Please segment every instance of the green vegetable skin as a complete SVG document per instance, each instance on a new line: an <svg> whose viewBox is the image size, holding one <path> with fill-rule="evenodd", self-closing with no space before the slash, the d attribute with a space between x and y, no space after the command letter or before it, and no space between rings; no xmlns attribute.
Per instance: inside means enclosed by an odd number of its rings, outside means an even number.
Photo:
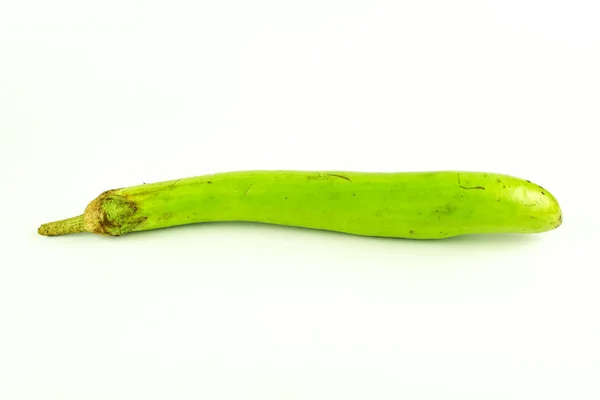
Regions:
<svg viewBox="0 0 600 400"><path fill-rule="evenodd" d="M421 239L437 239L468 234L497 233L539 233L557 228L562 222L562 213L556 198L545 189L531 182L502 174L453 171L386 173L332 171L322 172L292 171L241 171L222 173L110 190L103 193L91 202L81 216L42 225L38 231L41 235L51 236L85 231L103 235L117 236L136 231L143 231L193 223L227 221L246 221L343 232L357 235Z"/></svg>

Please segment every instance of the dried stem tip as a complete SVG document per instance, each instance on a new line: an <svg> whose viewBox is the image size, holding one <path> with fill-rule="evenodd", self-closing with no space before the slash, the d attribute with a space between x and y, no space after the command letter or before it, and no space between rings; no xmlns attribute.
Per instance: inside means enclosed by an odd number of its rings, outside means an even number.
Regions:
<svg viewBox="0 0 600 400"><path fill-rule="evenodd" d="M84 219L83 215L78 216L62 220L43 224L39 227L38 232L40 235L49 236L53 236L64 235L74 233L84 232Z"/></svg>

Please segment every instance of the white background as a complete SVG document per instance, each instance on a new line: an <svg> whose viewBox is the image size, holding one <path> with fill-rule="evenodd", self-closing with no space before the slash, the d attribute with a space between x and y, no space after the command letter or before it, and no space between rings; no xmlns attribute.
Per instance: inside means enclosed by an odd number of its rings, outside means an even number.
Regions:
<svg viewBox="0 0 600 400"><path fill-rule="evenodd" d="M434 1L52 1L2 1L0 7L1 262L0 273L0 399L596 399L600 398L600 276L598 256L598 163L596 138L600 131L600 3L595 0ZM90 200L105 189L218 172L249 169L395 171L461 169L512 174L542 184L558 198L565 215L561 228L541 235L468 237L426 242L366 238L291 228L237 224L196 225L107 239L89 234L49 238L36 235L40 223L79 214Z"/></svg>

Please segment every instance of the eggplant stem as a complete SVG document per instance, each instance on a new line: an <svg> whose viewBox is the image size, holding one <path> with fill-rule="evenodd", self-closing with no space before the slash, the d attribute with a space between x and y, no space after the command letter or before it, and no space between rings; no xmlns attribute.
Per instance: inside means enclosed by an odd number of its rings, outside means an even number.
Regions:
<svg viewBox="0 0 600 400"><path fill-rule="evenodd" d="M43 224L39 227L38 232L40 235L47 236L56 236L69 234L74 233L84 232L84 219L83 215L78 216L61 220Z"/></svg>

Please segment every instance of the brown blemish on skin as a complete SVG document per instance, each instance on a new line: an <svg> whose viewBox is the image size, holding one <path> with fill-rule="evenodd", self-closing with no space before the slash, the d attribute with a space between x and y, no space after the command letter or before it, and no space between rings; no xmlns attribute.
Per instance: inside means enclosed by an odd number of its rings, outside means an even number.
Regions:
<svg viewBox="0 0 600 400"><path fill-rule="evenodd" d="M173 188L181 179L178 179L175 181L170 185L169 186L167 189L169 190Z"/></svg>
<svg viewBox="0 0 600 400"><path fill-rule="evenodd" d="M485 188L481 186L467 187L460 185L459 186L463 189L467 190L476 189L481 190L485 190Z"/></svg>
<svg viewBox="0 0 600 400"><path fill-rule="evenodd" d="M459 187L466 190L470 190L474 189L479 190L485 190L485 188L481 186L468 187L461 185L460 178L460 174L457 174L458 182Z"/></svg>
<svg viewBox="0 0 600 400"><path fill-rule="evenodd" d="M351 179L345 176L337 174L332 174L330 173L326 175L339 178L346 180L350 182L352 182Z"/></svg>
<svg viewBox="0 0 600 400"><path fill-rule="evenodd" d="M456 211L457 209L458 208L454 205L452 204L448 204L435 209L435 213L438 215L450 215Z"/></svg>
<svg viewBox="0 0 600 400"><path fill-rule="evenodd" d="M132 230L134 230L136 227L140 225L148 219L148 217L141 217L138 221L131 229Z"/></svg>
<svg viewBox="0 0 600 400"><path fill-rule="evenodd" d="M410 230L409 232L410 234L414 234L414 230Z"/></svg>
<svg viewBox="0 0 600 400"><path fill-rule="evenodd" d="M246 190L244 194L244 196L246 196L252 187L253 185L254 184L250 184L250 185Z"/></svg>

